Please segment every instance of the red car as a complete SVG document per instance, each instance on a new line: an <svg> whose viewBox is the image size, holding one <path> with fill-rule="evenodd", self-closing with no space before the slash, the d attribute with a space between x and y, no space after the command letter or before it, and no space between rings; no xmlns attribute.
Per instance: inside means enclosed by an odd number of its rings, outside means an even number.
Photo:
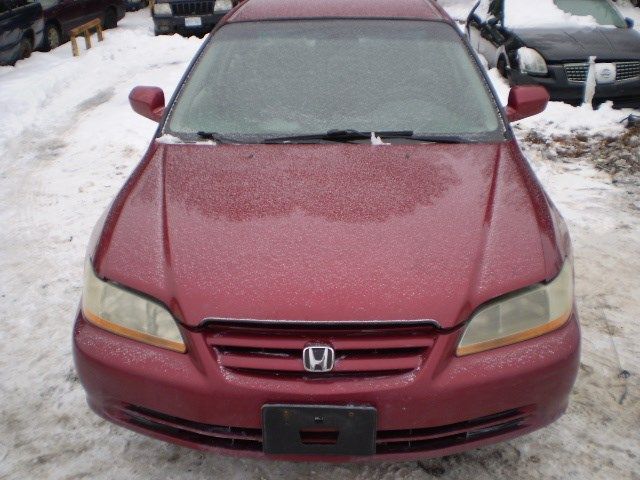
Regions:
<svg viewBox="0 0 640 480"><path fill-rule="evenodd" d="M543 111L549 98L544 88L516 86L504 111L469 45L438 3L421 0L323 0L248 0L231 11L205 43L167 107L161 89L139 86L129 96L135 111L161 124L148 151L95 230L88 253L83 296L74 331L75 362L91 408L110 421L151 436L193 448L246 456L318 461L397 460L446 455L519 436L550 424L564 413L579 364L580 331L574 303L571 243L564 221L540 185L517 144L508 123Z"/></svg>

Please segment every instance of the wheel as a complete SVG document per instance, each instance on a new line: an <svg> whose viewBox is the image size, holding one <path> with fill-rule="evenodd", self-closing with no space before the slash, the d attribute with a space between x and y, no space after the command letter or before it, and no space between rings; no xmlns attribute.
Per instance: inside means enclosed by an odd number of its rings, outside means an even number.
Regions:
<svg viewBox="0 0 640 480"><path fill-rule="evenodd" d="M62 43L61 38L61 34L59 29L54 23L50 23L45 26L45 30L43 48L44 51L49 51L58 47Z"/></svg>
<svg viewBox="0 0 640 480"><path fill-rule="evenodd" d="M20 55L19 59L25 59L30 57L33 51L33 46L31 40L27 38L23 38L21 41L20 46Z"/></svg>
<svg viewBox="0 0 640 480"><path fill-rule="evenodd" d="M103 24L104 29L109 29L116 28L118 20L116 11L113 8L109 8L105 13L105 18Z"/></svg>
<svg viewBox="0 0 640 480"><path fill-rule="evenodd" d="M497 63L497 68L502 77L503 77L508 80L508 73L507 64L506 60L504 56L500 56Z"/></svg>

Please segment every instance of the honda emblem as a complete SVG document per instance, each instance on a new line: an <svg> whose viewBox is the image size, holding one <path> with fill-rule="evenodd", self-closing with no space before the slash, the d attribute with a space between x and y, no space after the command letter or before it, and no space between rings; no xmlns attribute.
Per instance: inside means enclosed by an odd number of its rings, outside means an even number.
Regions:
<svg viewBox="0 0 640 480"><path fill-rule="evenodd" d="M304 348L303 353L303 364L306 371L311 372L328 372L333 369L335 360L335 352L332 347L323 345L316 345L314 346L309 346Z"/></svg>

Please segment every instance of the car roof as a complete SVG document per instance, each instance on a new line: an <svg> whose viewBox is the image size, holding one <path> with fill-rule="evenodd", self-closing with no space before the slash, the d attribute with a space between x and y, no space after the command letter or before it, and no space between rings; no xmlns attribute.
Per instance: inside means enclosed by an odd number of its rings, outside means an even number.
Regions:
<svg viewBox="0 0 640 480"><path fill-rule="evenodd" d="M441 6L432 0L247 0L227 19L226 23L250 21L313 18L388 18L451 21Z"/></svg>

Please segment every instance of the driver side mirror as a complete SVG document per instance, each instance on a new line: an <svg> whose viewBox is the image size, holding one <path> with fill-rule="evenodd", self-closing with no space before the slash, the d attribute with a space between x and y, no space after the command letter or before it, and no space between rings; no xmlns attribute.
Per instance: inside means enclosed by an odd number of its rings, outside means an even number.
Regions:
<svg viewBox="0 0 640 480"><path fill-rule="evenodd" d="M545 110L550 99L550 95L544 87L538 86L528 86L515 86L510 91L508 102L506 109L509 121L513 122L539 114Z"/></svg>
<svg viewBox="0 0 640 480"><path fill-rule="evenodd" d="M625 21L629 29L634 28L635 23L633 19L629 18L625 18Z"/></svg>
<svg viewBox="0 0 640 480"><path fill-rule="evenodd" d="M133 89L129 95L129 99L132 109L137 113L153 121L158 122L161 120L165 106L165 99L163 91L159 87L139 86Z"/></svg>

